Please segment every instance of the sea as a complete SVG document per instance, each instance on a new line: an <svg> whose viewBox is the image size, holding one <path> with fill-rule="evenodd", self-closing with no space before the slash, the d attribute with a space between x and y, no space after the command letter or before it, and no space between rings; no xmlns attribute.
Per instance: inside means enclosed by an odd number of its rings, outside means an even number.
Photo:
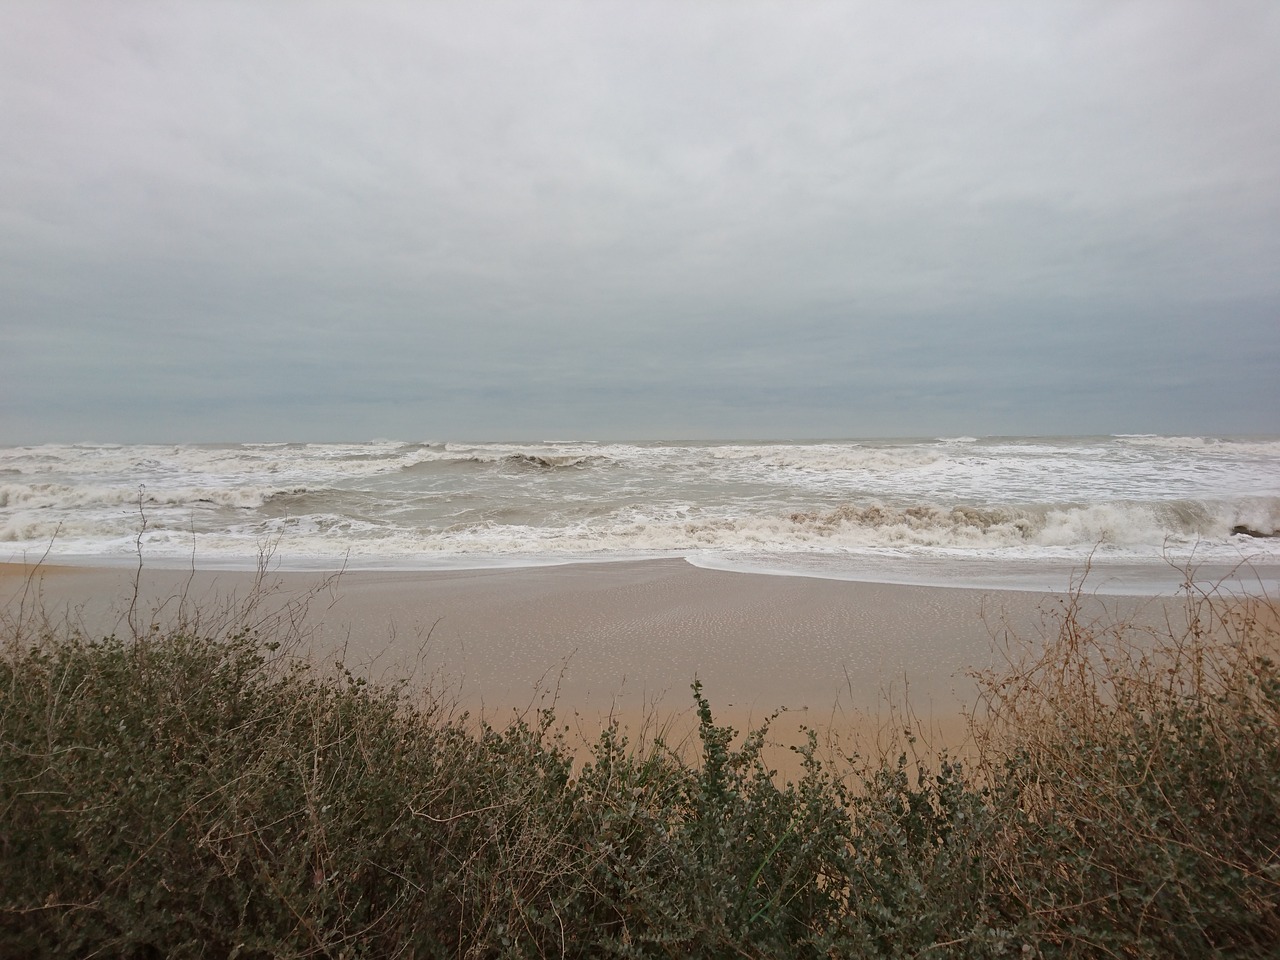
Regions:
<svg viewBox="0 0 1280 960"><path fill-rule="evenodd" d="M970 437L801 441L623 443L563 440L527 443L407 442L128 445L96 443L0 447L0 560L243 569L460 569L677 557L699 567L764 574L951 586L1060 590L1076 585L1102 593L1174 593L1190 573L1246 592L1276 595L1280 555L1280 437L1118 435L1086 437Z"/></svg>

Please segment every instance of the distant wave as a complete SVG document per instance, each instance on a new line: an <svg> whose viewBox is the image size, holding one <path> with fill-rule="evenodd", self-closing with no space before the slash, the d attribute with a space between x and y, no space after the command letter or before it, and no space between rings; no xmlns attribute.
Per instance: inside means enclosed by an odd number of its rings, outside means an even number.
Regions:
<svg viewBox="0 0 1280 960"><path fill-rule="evenodd" d="M944 459L945 454L934 447L918 445L889 448L852 444L818 444L798 446L774 445L728 445L708 448L700 452L708 464L720 467L727 464L757 465L771 469L811 473L827 473L838 471L876 473L891 473L928 467Z"/></svg>
<svg viewBox="0 0 1280 960"><path fill-rule="evenodd" d="M1170 436L1137 434L1133 435L1121 434L1113 437L1117 444L1158 449L1205 452L1220 451L1236 454L1244 453L1268 456L1280 455L1280 440L1269 438L1262 439L1189 436Z"/></svg>
<svg viewBox="0 0 1280 960"><path fill-rule="evenodd" d="M313 488L298 486L276 488L247 486L225 487L172 487L164 488L73 485L54 483L0 484L0 508L14 508L48 510L64 510L97 507L135 506L162 506L166 507L208 505L244 509L260 508L271 499L317 492Z"/></svg>
<svg viewBox="0 0 1280 960"><path fill-rule="evenodd" d="M608 458L597 455L562 455L518 453L501 458L502 462L545 469L567 468L607 462Z"/></svg>
<svg viewBox="0 0 1280 960"><path fill-rule="evenodd" d="M517 452L511 453L452 455L447 454L440 457L415 461L400 468L403 473L428 473L446 466L503 465L541 470L556 470L609 464L615 462L609 457L598 454L562 454Z"/></svg>

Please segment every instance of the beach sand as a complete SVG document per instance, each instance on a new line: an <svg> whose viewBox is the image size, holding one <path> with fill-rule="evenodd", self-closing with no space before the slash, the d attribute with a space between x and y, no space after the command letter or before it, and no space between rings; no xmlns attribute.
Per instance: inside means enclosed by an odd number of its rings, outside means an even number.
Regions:
<svg viewBox="0 0 1280 960"><path fill-rule="evenodd" d="M267 578L264 609L291 609L321 662L342 660L354 672L384 681L407 675L438 684L464 709L496 719L555 702L558 717L571 717L587 734L611 713L634 726L645 713L691 718L690 683L699 678L719 720L741 728L778 710L786 710L781 730L888 722L887 702L908 703L920 726L952 741L963 732L962 711L977 695L967 671L999 663L1001 654L993 639L1009 628L1024 638L1037 639L1059 597L1041 593L895 585L710 571L673 559L457 571L353 571L328 581L319 573L272 573ZM9 609L37 592L46 611L73 619L90 636L126 630L135 571L125 567L46 567L35 572L10 564L0 574L0 598ZM183 594L205 611L244 601L254 589L252 573L144 569L134 622L166 621ZM1108 597L1106 606L1159 618L1165 609L1160 601ZM307 599L305 618L295 611Z"/></svg>

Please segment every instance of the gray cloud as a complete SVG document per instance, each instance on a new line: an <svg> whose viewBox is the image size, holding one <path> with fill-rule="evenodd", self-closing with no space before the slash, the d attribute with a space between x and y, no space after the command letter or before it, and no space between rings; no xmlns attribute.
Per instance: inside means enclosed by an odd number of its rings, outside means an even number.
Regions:
<svg viewBox="0 0 1280 960"><path fill-rule="evenodd" d="M939 5L837 4L74 4L8 5L0 14L0 332L5 342L0 443L54 439L202 439L586 435L607 436L1161 431L1276 432L1280 423L1280 16L1273 4L1160 2Z"/></svg>

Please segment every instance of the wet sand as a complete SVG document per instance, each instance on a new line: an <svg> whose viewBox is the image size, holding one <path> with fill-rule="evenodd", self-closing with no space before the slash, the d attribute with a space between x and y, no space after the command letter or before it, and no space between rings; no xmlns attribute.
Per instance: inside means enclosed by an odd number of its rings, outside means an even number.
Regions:
<svg viewBox="0 0 1280 960"><path fill-rule="evenodd" d="M560 715L576 714L590 723L611 712L633 718L654 707L660 713L688 712L692 680L699 679L717 712L740 723L783 709L813 725L824 725L847 713L883 712L886 694L901 701L905 689L913 711L925 721L949 725L974 698L976 687L965 671L989 666L998 656L991 639L1007 625L1023 637L1038 637L1056 597L1039 593L893 585L709 571L676 559L468 571L348 572L329 583L318 573L274 573L267 578L264 608L280 610L307 599L306 617L290 614L306 632L315 653L377 678L434 677L463 708L495 716L556 700ZM11 610L24 592L38 591L45 610L69 616L90 635L126 631L135 570L124 567L47 567L37 571L0 564L0 598ZM205 611L241 602L253 592L252 573L146 569L142 575L134 623L166 622L183 594ZM1112 597L1106 604L1131 609L1156 602Z"/></svg>

